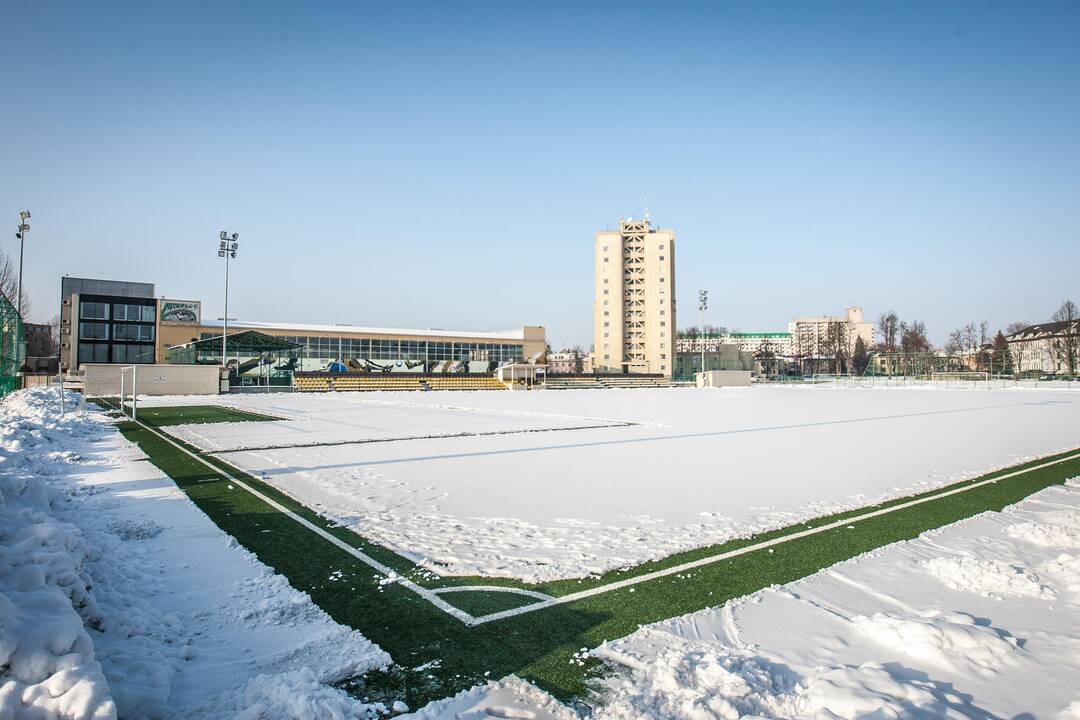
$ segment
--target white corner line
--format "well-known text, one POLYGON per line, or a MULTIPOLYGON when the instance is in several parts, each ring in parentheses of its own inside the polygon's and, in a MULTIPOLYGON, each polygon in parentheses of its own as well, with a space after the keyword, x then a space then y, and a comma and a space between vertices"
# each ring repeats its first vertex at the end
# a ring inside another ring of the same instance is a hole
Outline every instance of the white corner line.
POLYGON ((463 585, 461 586, 451 586, 431 589, 433 593, 440 594, 469 591, 470 592, 496 592, 521 595, 534 598, 543 601, 555 600, 555 597, 541 592, 515 587, 499 586, 477 585, 463 585))

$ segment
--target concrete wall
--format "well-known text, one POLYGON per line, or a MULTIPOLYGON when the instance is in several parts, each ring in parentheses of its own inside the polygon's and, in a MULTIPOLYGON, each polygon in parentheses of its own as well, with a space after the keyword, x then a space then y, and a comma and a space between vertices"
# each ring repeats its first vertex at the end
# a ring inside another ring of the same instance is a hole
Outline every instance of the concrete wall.
MULTIPOLYGON (((137 366, 137 390, 140 395, 215 395, 219 393, 220 366, 157 364, 137 366)), ((120 391, 121 366, 112 364, 84 364, 83 368, 84 376, 84 395, 88 397, 118 395, 120 391)), ((124 375, 125 393, 130 393, 132 373, 129 366, 124 375)))
POLYGON ((709 372, 695 374, 697 387, 726 387, 747 386, 751 385, 751 377, 752 373, 749 371, 707 371, 709 372))

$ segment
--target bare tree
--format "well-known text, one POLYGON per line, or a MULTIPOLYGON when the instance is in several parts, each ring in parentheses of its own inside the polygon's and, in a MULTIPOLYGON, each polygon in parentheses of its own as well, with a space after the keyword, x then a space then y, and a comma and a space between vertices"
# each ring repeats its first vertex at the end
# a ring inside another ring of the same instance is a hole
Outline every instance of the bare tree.
POLYGON ((895 311, 889 311, 880 315, 878 321, 878 330, 881 337, 880 348, 886 352, 895 352, 900 334, 901 323, 895 311))
POLYGON ((947 355, 951 357, 955 357, 961 355, 963 351, 964 342, 963 329, 957 329, 950 332, 948 339, 944 345, 944 349, 947 355))
POLYGON ((49 357, 55 357, 59 355, 60 345, 60 330, 61 322, 59 314, 55 314, 48 322, 50 329, 50 350, 49 357))
POLYGON ((1016 321, 1008 324, 1005 330, 1005 335, 1010 336, 1019 332, 1030 326, 1030 323, 1023 321, 1016 321))
POLYGON ((1050 339, 1051 350, 1058 364, 1065 367, 1070 378, 1075 377, 1080 360, 1080 332, 1078 332, 1078 320, 1080 320, 1080 309, 1072 300, 1065 300, 1051 318, 1055 322, 1064 323, 1060 331, 1054 333, 1050 339))
POLYGON ((849 364, 849 346, 848 327, 846 321, 840 320, 828 321, 826 328, 825 348, 834 361, 835 372, 838 376, 849 364))
MULTIPOLYGON (((9 255, 0 248, 0 291, 14 306, 19 307, 17 296, 19 291, 18 270, 17 265, 9 255)), ((23 318, 29 317, 31 305, 27 289, 24 283, 22 290, 22 301, 21 306, 23 318)))
POLYGON ((901 323, 899 327, 900 331, 900 347, 902 351, 906 353, 929 352, 931 348, 927 335, 925 323, 918 321, 913 321, 910 323, 901 323))

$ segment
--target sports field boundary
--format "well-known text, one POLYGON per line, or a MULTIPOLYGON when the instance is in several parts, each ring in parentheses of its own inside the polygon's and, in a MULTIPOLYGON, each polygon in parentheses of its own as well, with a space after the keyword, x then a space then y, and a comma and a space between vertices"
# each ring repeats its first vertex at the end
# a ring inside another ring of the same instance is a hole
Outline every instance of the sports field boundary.
MULTIPOLYGON (((902 502, 894 501, 887 506, 855 514, 847 514, 840 519, 819 526, 791 532, 726 551, 560 596, 553 597, 543 593, 496 585, 475 586, 476 591, 508 593, 533 597, 537 602, 476 617, 441 599, 440 594, 473 590, 472 586, 450 586, 458 589, 426 588, 402 576, 396 571, 303 517, 238 478, 231 472, 210 462, 204 456, 185 447, 166 433, 124 414, 128 420, 161 439, 184 455, 206 467, 222 478, 236 485, 284 515, 425 600, 448 615, 468 626, 478 626, 571 603, 649 582, 823 533, 853 526, 859 522, 880 517, 1068 462, 1080 459, 1080 451, 1044 462, 1028 466, 981 480, 968 480, 938 489, 902 502)), ((214 458, 218 463, 232 467, 218 458, 214 458)), ((234 468, 235 474, 243 474, 234 468)))

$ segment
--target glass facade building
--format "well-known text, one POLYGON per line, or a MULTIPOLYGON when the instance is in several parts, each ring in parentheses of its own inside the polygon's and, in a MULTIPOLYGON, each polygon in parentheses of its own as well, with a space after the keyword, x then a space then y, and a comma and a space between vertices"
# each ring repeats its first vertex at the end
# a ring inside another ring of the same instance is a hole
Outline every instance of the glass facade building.
MULTIPOLYGON (((439 341, 333 337, 293 335, 277 335, 283 340, 299 345, 302 349, 302 355, 307 358, 331 360, 345 360, 351 358, 359 358, 375 360, 406 360, 432 362, 450 361, 523 362, 524 354, 523 343, 445 342, 439 341)), ((201 339, 220 337, 220 333, 201 332, 201 339)))
POLYGON ((154 363, 156 356, 156 300, 152 298, 142 298, 94 295, 80 295, 75 314, 77 325, 78 348, 77 363, 154 363))

